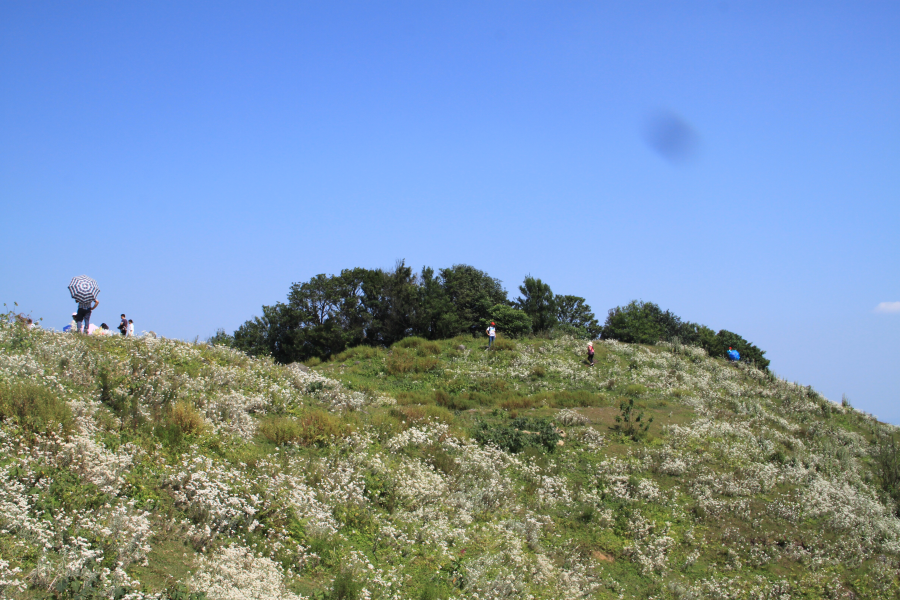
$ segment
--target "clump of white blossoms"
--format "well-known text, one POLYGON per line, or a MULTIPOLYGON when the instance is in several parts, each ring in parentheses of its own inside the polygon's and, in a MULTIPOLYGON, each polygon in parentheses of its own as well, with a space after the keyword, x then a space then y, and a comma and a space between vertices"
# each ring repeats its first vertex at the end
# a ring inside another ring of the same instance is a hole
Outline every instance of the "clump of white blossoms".
POLYGON ((585 417, 576 411, 569 409, 563 409, 558 412, 556 416, 556 421, 567 426, 578 426, 587 425, 590 421, 585 417))
POLYGON ((250 549, 232 544, 217 551, 212 555, 201 559, 199 571, 189 580, 189 585, 193 590, 204 593, 212 600, 303 600, 303 596, 291 593, 285 586, 281 570, 277 563, 266 557, 257 555, 250 549))

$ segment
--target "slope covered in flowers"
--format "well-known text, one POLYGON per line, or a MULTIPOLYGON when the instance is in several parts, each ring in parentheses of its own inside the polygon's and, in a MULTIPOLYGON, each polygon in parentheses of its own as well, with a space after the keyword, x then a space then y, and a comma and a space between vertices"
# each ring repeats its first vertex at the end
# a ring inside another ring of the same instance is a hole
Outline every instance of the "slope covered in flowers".
POLYGON ((2 324, 0 328, 0 389, 4 410, 0 428, 0 596, 14 598, 475 598, 897 598, 900 524, 873 460, 876 447, 894 428, 804 388, 741 365, 730 365, 695 348, 597 343, 597 365, 586 365, 582 342, 571 339, 507 341, 490 353, 470 337, 438 343, 411 339, 387 349, 356 348, 312 368, 249 358, 228 348, 149 338, 87 338, 2 324), (623 432, 622 402, 632 401, 649 429, 623 432))

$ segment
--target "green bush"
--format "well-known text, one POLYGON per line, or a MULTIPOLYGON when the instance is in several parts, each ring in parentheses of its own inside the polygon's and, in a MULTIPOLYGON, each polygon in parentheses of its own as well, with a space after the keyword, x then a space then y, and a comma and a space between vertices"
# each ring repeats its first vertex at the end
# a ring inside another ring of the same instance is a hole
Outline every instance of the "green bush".
POLYGON ((520 417, 514 419, 507 424, 493 424, 483 421, 478 421, 472 436, 483 445, 490 444, 513 453, 518 453, 528 447, 541 447, 550 452, 556 449, 557 443, 561 438, 557 430, 550 421, 540 418, 532 418, 520 417))
POLYGON ((42 433, 61 428, 65 434, 72 430, 73 418, 69 405, 49 390, 37 384, 25 383, 18 384, 0 384, 0 416, 14 422, 23 429, 32 433, 42 433))

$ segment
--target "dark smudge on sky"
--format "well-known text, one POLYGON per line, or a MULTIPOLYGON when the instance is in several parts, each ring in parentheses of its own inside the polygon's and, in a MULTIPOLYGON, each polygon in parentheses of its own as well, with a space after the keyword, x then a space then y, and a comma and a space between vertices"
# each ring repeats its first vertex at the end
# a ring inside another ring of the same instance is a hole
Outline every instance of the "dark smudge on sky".
POLYGON ((644 137, 649 146, 662 157, 675 164, 684 164, 689 162, 697 156, 699 149, 699 137, 690 124, 678 115, 669 111, 659 111, 648 118, 645 126, 644 137))

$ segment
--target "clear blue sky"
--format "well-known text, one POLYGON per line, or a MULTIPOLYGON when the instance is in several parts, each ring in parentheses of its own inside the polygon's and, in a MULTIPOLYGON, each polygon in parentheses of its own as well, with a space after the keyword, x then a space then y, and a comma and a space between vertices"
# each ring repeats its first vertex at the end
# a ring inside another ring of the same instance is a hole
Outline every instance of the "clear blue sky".
POLYGON ((602 321, 608 309, 636 298, 654 302, 689 320, 735 331, 767 351, 775 373, 900 424, 900 311, 895 303, 900 297, 900 2, 151 2, 0 2, 0 7, 0 193, 4 217, 0 298, 60 329, 75 306, 65 287, 73 275, 90 274, 103 288, 95 321, 112 323, 125 311, 140 329, 189 340, 236 328, 266 305, 285 299, 290 283, 356 266, 389 268, 400 258, 416 268, 471 264, 502 280, 513 297, 526 273, 544 279, 555 292, 585 296, 602 321), (671 152, 654 142, 669 123, 677 135, 671 152))

